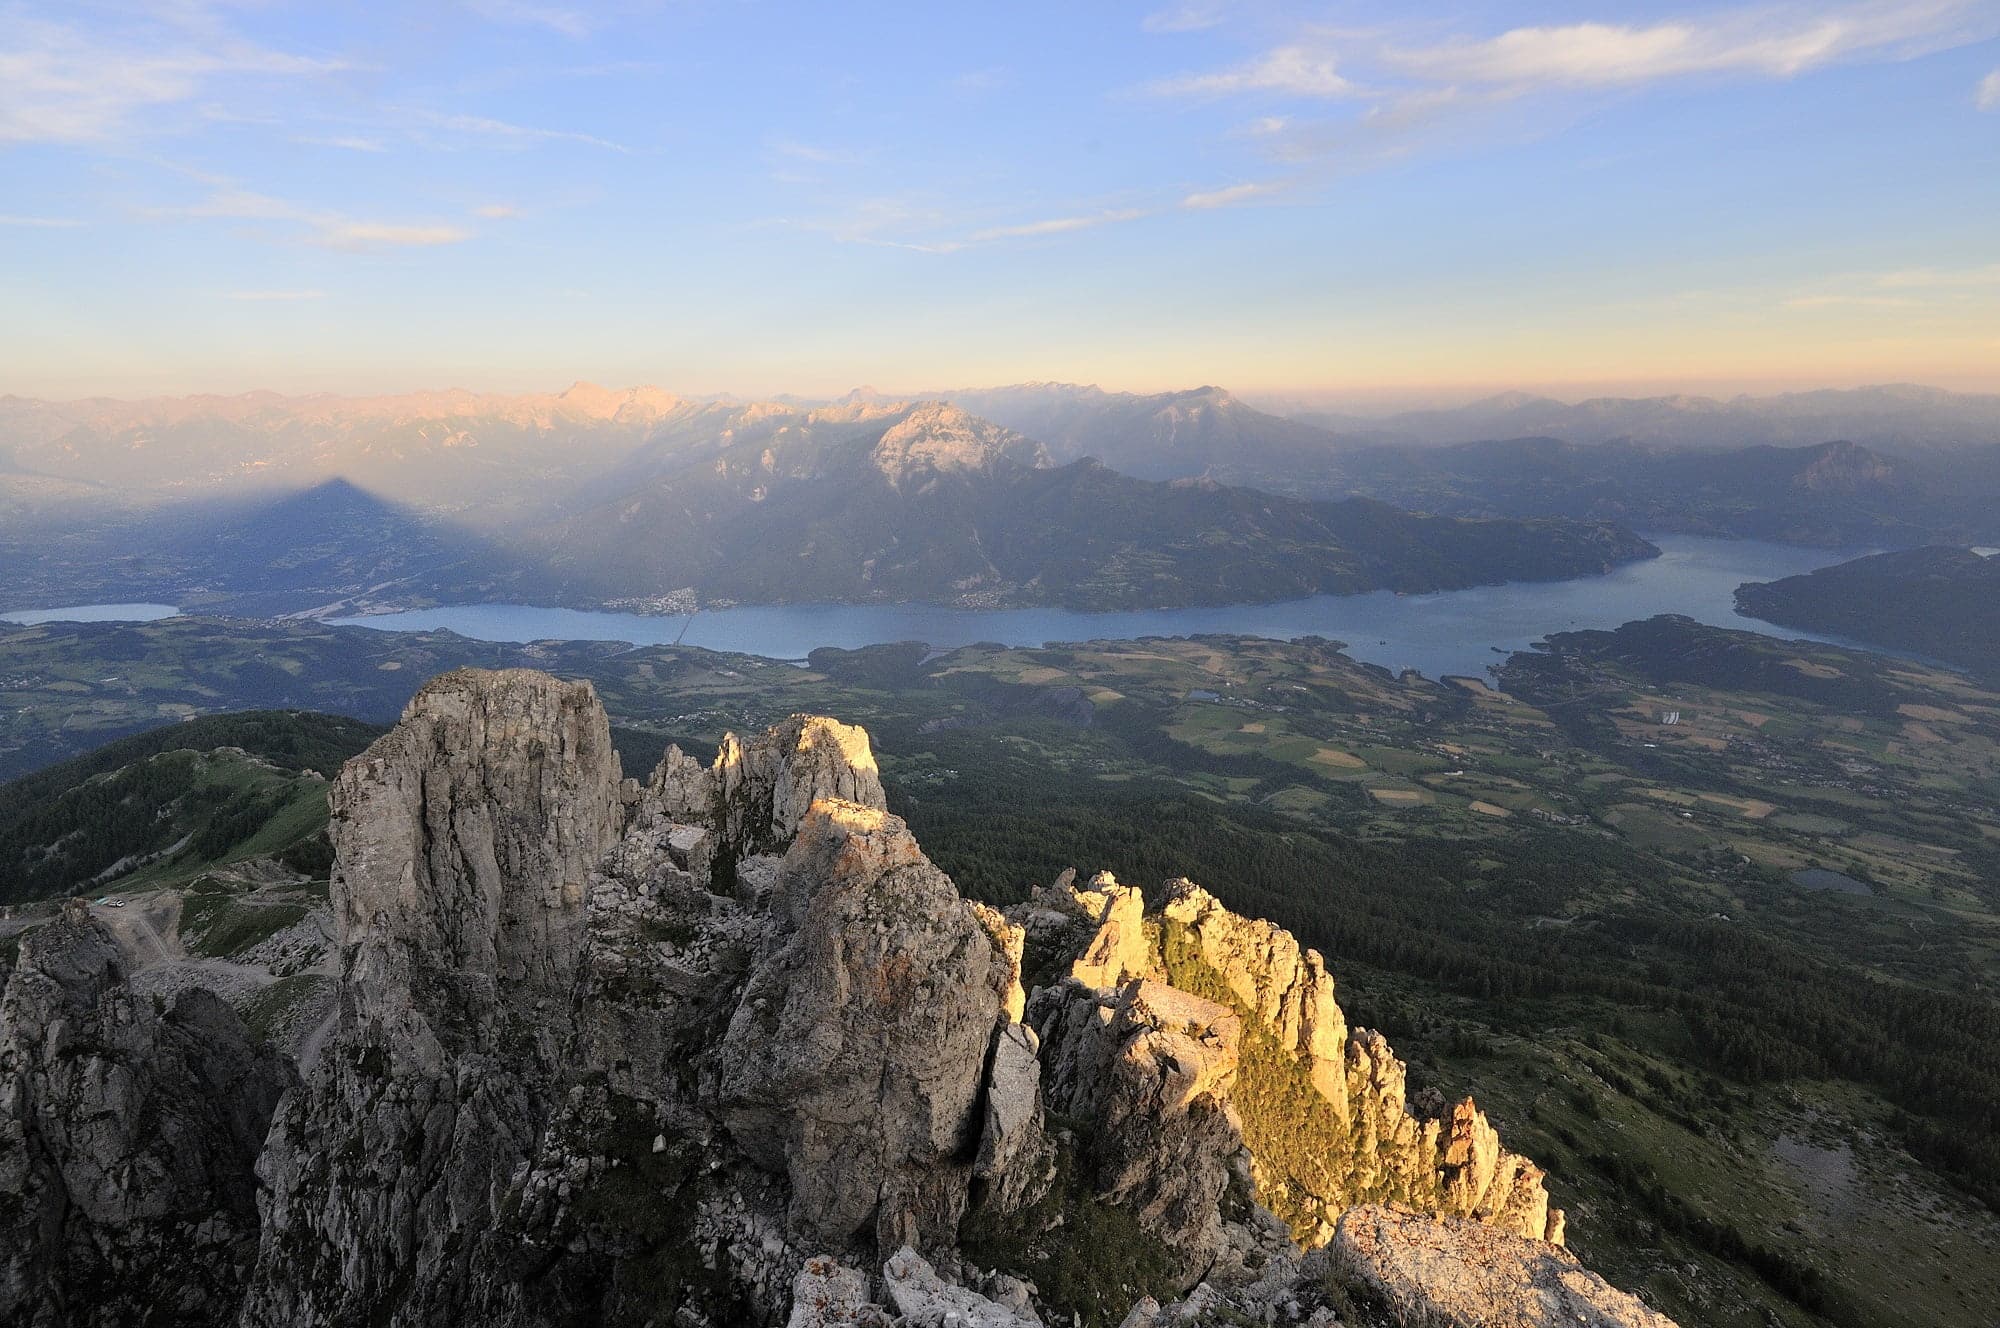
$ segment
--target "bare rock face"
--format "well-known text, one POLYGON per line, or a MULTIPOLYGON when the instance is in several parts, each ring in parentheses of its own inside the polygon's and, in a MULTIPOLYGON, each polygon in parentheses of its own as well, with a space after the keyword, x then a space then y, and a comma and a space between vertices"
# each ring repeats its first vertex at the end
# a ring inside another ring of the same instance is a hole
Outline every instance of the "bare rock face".
POLYGON ((501 1035, 526 1036, 542 1061, 556 1051, 551 1037, 570 998, 582 936, 586 881, 622 831, 619 764, 606 719, 590 688, 529 671, 460 671, 435 678, 411 701, 400 724, 341 773, 331 794, 337 865, 331 892, 340 942, 351 953, 346 976, 354 1026, 419 1016, 445 1052, 493 1052, 501 1035))
POLYGON ((809 1241, 843 1248, 871 1229, 877 1248, 949 1247, 965 1206, 982 1117, 977 1108, 994 1034, 1002 1025, 1014 968, 946 876, 925 859, 901 821, 874 807, 823 799, 810 808, 781 870, 777 905, 798 924, 751 977, 720 1053, 722 1114, 733 1138, 756 1161, 787 1174, 793 1191, 792 1226, 809 1241))
MULTIPOLYGON (((309 1083, 286 1103, 259 1169, 269 1188, 260 1260, 244 1323, 449 1324, 473 1313, 495 1324, 672 1320, 687 1325, 783 1321, 802 1259, 816 1249, 872 1260, 905 1245, 950 1253, 968 1205, 1028 1203, 1047 1165, 1033 1034, 1019 1026, 1022 934, 995 911, 966 903, 885 805, 865 732, 805 715, 745 740, 728 737, 707 769, 671 749, 644 788, 623 782, 603 711, 588 687, 535 674, 460 672, 427 685, 394 731, 349 765, 334 788, 335 914, 344 966, 339 1024, 309 1083)), ((827 1283, 829 1314, 847 1293, 827 1283)))
POLYGON ((1542 1171, 1532 1162, 1503 1148, 1496 1132, 1470 1096, 1455 1104, 1444 1128, 1441 1162, 1444 1172, 1441 1209, 1448 1214, 1472 1217, 1486 1224, 1527 1237, 1561 1244, 1563 1216, 1557 1209, 1552 1217, 1542 1171))
POLYGON ((549 1114, 551 1082, 567 1031, 583 941, 588 878, 622 832, 619 761, 592 689, 529 671, 460 671, 435 678, 412 699, 399 725, 343 770, 331 793, 336 864, 331 891, 344 974, 337 1026, 306 1087, 286 1101, 258 1170, 269 1189, 258 1273, 245 1310, 247 1323, 446 1322, 471 1296, 472 1253, 493 1221, 495 1200, 529 1155, 549 1114))
POLYGON ((882 1280, 885 1292, 905 1328, 1043 1328, 1040 1319, 1024 1305, 1010 1307, 939 1276, 930 1263, 906 1246, 884 1263, 882 1280))
POLYGON ((733 733, 722 741, 715 764, 705 770, 671 747, 651 784, 668 814, 676 820, 713 827, 729 859, 781 849, 792 840, 815 801, 829 798, 883 811, 886 803, 866 731, 824 717, 795 715, 763 735, 740 741, 733 733))
POLYGON ((724 740, 707 768, 671 748, 645 785, 623 781, 603 711, 588 687, 535 674, 463 672, 440 677, 334 785, 334 918, 343 967, 338 1023, 308 1081, 284 1099, 260 1161, 262 1233, 241 1325, 620 1325, 1036 1324, 1038 1291, 1006 1269, 979 1273, 966 1249, 1034 1253, 1070 1238, 1072 1213, 1128 1233, 1124 1285, 1158 1291, 1152 1323, 1200 1323, 1226 1310, 1286 1322, 1330 1310, 1290 1259, 1333 1238, 1340 1213, 1380 1197, 1505 1233, 1561 1239, 1539 1168, 1504 1150, 1492 1125, 1469 1100, 1448 1113, 1411 1109, 1402 1064, 1378 1034, 1347 1027, 1323 961, 1277 926, 1239 917, 1192 883, 1171 882, 1152 913, 1140 891, 1101 874, 1079 889, 1073 872, 1006 912, 966 901, 887 808, 866 733, 827 719, 797 715, 763 734, 724 740))
POLYGON ((1029 1014, 1041 1033, 1045 1064, 1044 1091, 1051 1109, 1093 1126, 1082 1148, 1097 1193, 1134 1213, 1153 1234, 1180 1253, 1185 1266, 1195 1269, 1211 1261, 1220 1243, 1219 1202, 1244 1143, 1229 1108, 1241 1037, 1241 1020, 1233 1010, 1155 981, 1135 979, 1113 993, 1071 979, 1038 994, 1029 1014))
POLYGON ((1403 1064, 1379 1033, 1348 1028, 1322 957, 1270 922, 1241 917, 1186 879, 1167 883, 1159 909, 1148 915, 1139 892, 1101 873, 1082 889, 1068 873, 1014 913, 1042 948, 1070 946, 1069 978, 1044 990, 1029 1009, 1044 1042, 1044 1089, 1054 1110, 1094 1123, 1086 1153, 1097 1159, 1105 1191, 1131 1200, 1120 1173, 1143 1173, 1146 1158, 1187 1157, 1177 1181, 1136 1208, 1159 1235, 1196 1263, 1217 1252, 1228 1233, 1202 1215, 1222 1191, 1227 1159, 1240 1155, 1257 1197, 1282 1213, 1297 1241, 1312 1247, 1330 1240, 1339 1214, 1352 1204, 1380 1199, 1480 1221, 1535 1238, 1561 1241, 1564 1217, 1550 1207, 1541 1169, 1500 1146, 1497 1130, 1469 1099, 1447 1117, 1411 1109, 1403 1064), (1173 1087, 1204 1066, 1207 1049, 1174 1044, 1196 1028, 1227 1032, 1231 1073, 1204 1084, 1213 1109, 1189 1115, 1189 1101, 1173 1087), (1164 992, 1191 1002, 1199 1001, 1228 1016, 1134 1022, 1135 1012, 1168 1008, 1164 992), (1206 1120, 1200 1146, 1180 1147, 1180 1132, 1196 1116, 1206 1120), (1173 1069, 1120 1073, 1149 1056, 1173 1069), (1257 1052, 1242 1083, 1232 1071, 1248 1048, 1257 1052))
POLYGON ((870 1299, 867 1279, 858 1271, 844 1266, 830 1256, 820 1256, 805 1261, 793 1283, 792 1307, 786 1328, 846 1328, 865 1325, 869 1328, 887 1328, 889 1319, 880 1306, 870 1299))
POLYGON ((1589 1272, 1568 1252, 1544 1241, 1524 1238, 1472 1220, 1430 1217, 1371 1204, 1351 1210, 1341 1219, 1331 1252, 1338 1270, 1367 1287, 1385 1304, 1398 1323, 1414 1328, 1673 1328, 1673 1322, 1589 1272))
POLYGON ((1346 1114, 1345 1052, 1347 1030, 1344 1016, 1334 998, 1334 983, 1317 951, 1301 947, 1289 933, 1267 921, 1242 918, 1223 907, 1211 894, 1185 879, 1168 884, 1162 917, 1182 929, 1208 967, 1225 977, 1237 998, 1304 1067, 1311 1081, 1336 1114, 1346 1114))
POLYGON ((1119 884, 1110 872, 1100 872, 1086 889, 1069 891, 1066 908, 1096 929, 1071 967, 1071 976, 1084 986, 1099 989, 1115 989, 1129 976, 1140 976, 1153 966, 1144 932, 1144 898, 1136 888, 1119 884))
POLYGON ((1047 1182, 1048 1145, 1041 1080, 1040 1040, 1034 1028, 1013 1021, 998 1029, 984 1087, 984 1105, 973 1175, 985 1188, 988 1202, 1004 1210, 1019 1210, 1035 1200, 1047 1182))
POLYGON ((254 1162, 279 1099, 295 1080, 289 1061, 252 1037, 232 1010, 206 990, 186 990, 170 1006, 132 989, 117 943, 79 900, 28 938, 0 1000, 0 1322, 23 1325, 208 1325, 233 1317, 257 1245, 254 1162))

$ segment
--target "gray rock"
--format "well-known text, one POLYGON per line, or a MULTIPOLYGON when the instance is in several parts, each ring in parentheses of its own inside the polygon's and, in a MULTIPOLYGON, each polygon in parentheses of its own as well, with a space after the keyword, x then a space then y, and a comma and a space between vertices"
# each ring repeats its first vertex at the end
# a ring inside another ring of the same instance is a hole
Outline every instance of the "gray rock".
POLYGON ((1191 1271, 1211 1262, 1223 1239, 1218 1205, 1229 1180, 1230 1162, 1244 1151, 1242 1138, 1229 1106, 1241 1038, 1241 1019, 1233 1010, 1154 981, 1135 979, 1113 993, 1071 979, 1037 993, 1028 1011, 1043 1044, 1043 1090, 1050 1109, 1092 1125, 1083 1147, 1098 1194, 1135 1212, 1147 1229, 1176 1250, 1191 1271))
POLYGON ((973 1175, 988 1185, 987 1202, 1004 1210, 1020 1209, 1038 1198, 1048 1179, 1049 1144, 1045 1134, 1041 1084, 1040 1039, 1031 1027, 1009 1023, 997 1029, 984 1090, 984 1111, 973 1175))
POLYGON ((804 1264, 793 1284, 792 1307, 786 1328, 843 1328, 847 1325, 886 1325, 889 1320, 882 1308, 869 1299, 867 1280, 860 1272, 840 1264, 830 1256, 817 1256, 804 1264))
POLYGON ((207 990, 189 989, 171 1002, 134 990, 116 941, 79 900, 28 937, 0 1001, 0 1321, 21 1325, 204 1325, 227 1321, 235 1312, 257 1244, 254 1162, 279 1098, 296 1080, 287 1057, 252 1037, 234 1012, 207 990))
POLYGON ((413 698, 398 726, 345 768, 332 788, 333 914, 342 958, 342 1003, 334 1032, 305 1087, 285 1102, 258 1170, 268 1189, 257 1275, 244 1312, 247 1324, 448 1322, 471 1296, 473 1253, 493 1223, 495 1200, 526 1161, 549 1115, 551 1079, 571 1022, 590 875, 624 828, 619 765, 604 714, 590 688, 532 672, 463 670, 434 679, 413 698))
POLYGON ((885 1293, 909 1328, 1043 1328, 1041 1320, 1030 1311, 1026 1312, 997 1302, 939 1276, 933 1266, 907 1246, 885 1261, 882 1278, 885 1293))
POLYGON ((793 1227, 813 1243, 840 1248, 870 1236, 876 1249, 950 1246, 964 1209, 981 1118, 976 1109, 994 1031, 1001 1023, 1012 967, 949 880, 924 857, 901 821, 879 810, 850 802, 816 803, 784 861, 772 910, 796 921, 796 928, 764 959, 745 991, 722 1050, 721 1113, 734 1139, 757 1164, 786 1174, 793 1188, 793 1227))

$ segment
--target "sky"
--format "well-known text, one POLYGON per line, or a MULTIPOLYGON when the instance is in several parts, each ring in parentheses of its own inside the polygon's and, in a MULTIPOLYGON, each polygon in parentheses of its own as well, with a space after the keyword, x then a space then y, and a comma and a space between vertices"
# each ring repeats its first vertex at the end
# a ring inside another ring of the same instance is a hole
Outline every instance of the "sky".
POLYGON ((925 389, 1052 379, 1147 391, 1215 382, 1249 394, 1415 401, 1502 387, 1553 392, 1752 390, 1897 381, 2000 390, 2000 0, 1824 0, 1809 4, 1341 3, 1175 0, 955 3, 483 0, 324 4, 261 0, 0 4, 0 392, 56 397, 221 391, 550 390, 577 379, 746 395, 925 389))

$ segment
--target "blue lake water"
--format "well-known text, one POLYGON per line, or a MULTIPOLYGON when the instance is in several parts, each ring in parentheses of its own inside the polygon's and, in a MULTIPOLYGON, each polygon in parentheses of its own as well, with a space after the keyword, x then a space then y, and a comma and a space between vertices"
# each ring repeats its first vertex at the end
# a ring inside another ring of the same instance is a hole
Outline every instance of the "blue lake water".
POLYGON ((475 639, 510 642, 552 639, 625 641, 639 646, 676 643, 783 659, 801 659, 814 649, 919 639, 941 649, 985 641, 1028 647, 1063 641, 1232 633, 1289 640, 1313 634, 1346 642, 1352 657, 1399 670, 1478 676, 1508 653, 1559 631, 1610 627, 1662 613, 1682 614, 1707 623, 1794 637, 1812 634, 1777 628, 1734 613, 1733 590, 1743 582, 1793 576, 1856 554, 1756 542, 1669 535, 1652 537, 1664 555, 1594 578, 1554 583, 1516 583, 1423 595, 1321 596, 1279 603, 1182 609, 1088 612, 1059 609, 967 610, 917 604, 744 606, 669 617, 501 604, 463 605, 332 621, 381 630, 450 630, 475 639))
POLYGON ((52 622, 145 622, 178 615, 181 610, 171 605, 148 603, 123 603, 119 604, 101 604, 18 610, 0 614, 0 621, 20 625, 34 625, 52 622))

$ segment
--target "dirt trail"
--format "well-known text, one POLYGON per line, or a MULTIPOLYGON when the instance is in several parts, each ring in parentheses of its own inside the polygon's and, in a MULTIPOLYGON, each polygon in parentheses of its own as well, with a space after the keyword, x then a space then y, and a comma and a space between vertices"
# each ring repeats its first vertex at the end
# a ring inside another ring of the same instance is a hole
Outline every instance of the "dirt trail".
POLYGON ((155 910, 171 912, 174 906, 171 900, 163 907, 158 896, 133 896, 122 907, 91 905, 91 914, 103 923, 134 962, 133 972, 137 973, 182 958, 177 945, 170 947, 153 917, 155 910))

